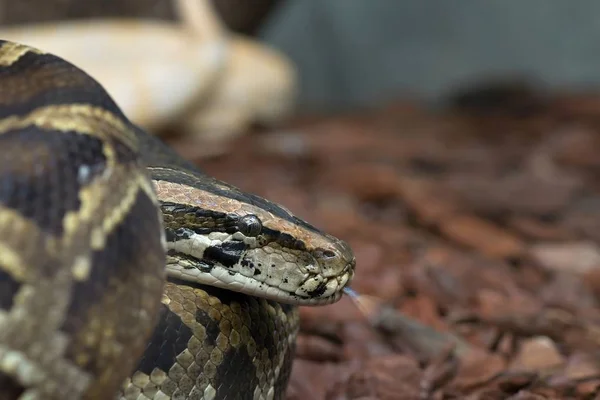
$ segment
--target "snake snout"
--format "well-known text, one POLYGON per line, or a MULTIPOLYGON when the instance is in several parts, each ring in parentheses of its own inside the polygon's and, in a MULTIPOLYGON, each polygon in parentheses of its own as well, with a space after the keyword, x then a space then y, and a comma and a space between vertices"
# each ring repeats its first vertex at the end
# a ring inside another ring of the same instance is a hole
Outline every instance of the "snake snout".
POLYGON ((349 245, 343 241, 329 236, 329 242, 313 251, 313 255, 320 269, 321 279, 323 279, 319 288, 323 290, 315 290, 310 294, 316 298, 329 299, 337 299, 345 287, 349 285, 354 275, 354 271, 356 262, 354 254, 349 245))
POLYGON ((322 266, 329 270, 331 270, 325 276, 331 276, 343 273, 354 269, 355 265, 355 256, 349 244, 342 240, 332 238, 331 242, 326 246, 318 248, 313 252, 314 256, 322 266))

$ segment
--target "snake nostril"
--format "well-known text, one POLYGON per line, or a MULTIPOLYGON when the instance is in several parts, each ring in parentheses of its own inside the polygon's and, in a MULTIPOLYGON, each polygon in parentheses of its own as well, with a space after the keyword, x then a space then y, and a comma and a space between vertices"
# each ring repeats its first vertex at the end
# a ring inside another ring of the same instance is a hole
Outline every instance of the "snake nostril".
POLYGON ((322 252, 323 257, 326 258, 333 258, 337 255, 332 251, 328 250, 326 250, 322 252))

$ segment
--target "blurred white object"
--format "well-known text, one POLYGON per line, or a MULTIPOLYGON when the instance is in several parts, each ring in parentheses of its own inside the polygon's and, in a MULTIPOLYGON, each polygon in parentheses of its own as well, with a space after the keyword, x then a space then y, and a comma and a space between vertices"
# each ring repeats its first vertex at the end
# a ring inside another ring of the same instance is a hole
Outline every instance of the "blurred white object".
POLYGON ((297 83, 296 70, 284 56, 256 42, 228 32, 207 0, 175 0, 181 22, 175 23, 126 19, 106 19, 25 25, 0 29, 0 38, 30 45, 62 57, 86 71, 103 85, 131 120, 150 131, 155 132, 168 126, 176 127, 184 134, 209 142, 206 147, 209 153, 221 152, 225 141, 238 135, 253 122, 276 123, 289 115, 293 107, 297 83))
POLYGON ((223 72, 224 76, 216 82, 214 90, 210 95, 206 104, 198 108, 196 112, 186 120, 187 126, 186 131, 206 132, 206 137, 236 134, 240 126, 246 126, 251 121, 259 122, 266 125, 275 125, 289 115, 293 109, 297 86, 296 72, 289 61, 273 50, 255 41, 237 35, 231 36, 229 58, 223 72))

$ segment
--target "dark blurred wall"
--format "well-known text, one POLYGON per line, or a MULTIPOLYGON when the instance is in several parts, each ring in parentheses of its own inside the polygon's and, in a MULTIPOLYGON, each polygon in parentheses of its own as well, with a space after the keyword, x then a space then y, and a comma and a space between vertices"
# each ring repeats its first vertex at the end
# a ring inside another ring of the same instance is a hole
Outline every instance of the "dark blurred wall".
POLYGON ((302 81, 301 106, 309 110, 326 110, 362 106, 409 94, 415 94, 427 98, 434 98, 459 84, 474 78, 517 73, 549 85, 598 85, 600 78, 600 2, 589 0, 568 1, 562 0, 464 0, 460 1, 434 0, 287 0, 272 14, 260 33, 261 37, 290 56, 299 67, 302 81))

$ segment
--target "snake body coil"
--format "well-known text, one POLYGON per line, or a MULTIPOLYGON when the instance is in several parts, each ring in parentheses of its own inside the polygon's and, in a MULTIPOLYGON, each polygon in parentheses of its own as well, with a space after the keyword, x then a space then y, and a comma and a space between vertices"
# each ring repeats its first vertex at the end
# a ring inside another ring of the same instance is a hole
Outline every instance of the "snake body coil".
POLYGON ((84 72, 60 58, 23 45, 0 41, 0 399, 173 399, 282 399, 290 372, 298 321, 297 304, 316 305, 335 302, 353 275, 355 259, 347 245, 300 220, 281 207, 203 174, 159 141, 129 122, 102 87, 84 72))

